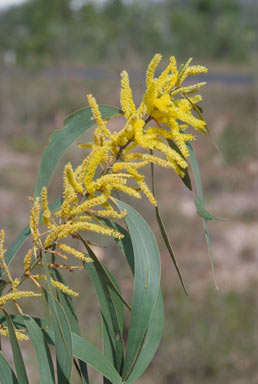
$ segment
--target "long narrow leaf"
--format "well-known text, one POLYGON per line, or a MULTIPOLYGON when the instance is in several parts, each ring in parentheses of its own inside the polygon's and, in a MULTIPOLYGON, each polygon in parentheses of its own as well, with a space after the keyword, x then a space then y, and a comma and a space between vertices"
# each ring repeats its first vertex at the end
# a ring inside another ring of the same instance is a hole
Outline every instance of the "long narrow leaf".
MULTIPOLYGON (((26 328, 24 321, 24 319, 22 315, 17 314, 13 315, 9 315, 16 329, 22 329, 26 328)), ((40 328, 47 328, 50 324, 45 320, 40 318, 32 317, 40 328)), ((8 326, 7 325, 7 320, 5 315, 0 315, 0 325, 8 326)))
POLYGON ((127 384, 131 384, 135 383, 137 379, 141 376, 152 360, 154 355, 161 340, 164 323, 164 313, 163 300, 161 290, 159 290, 159 294, 150 320, 149 326, 145 335, 143 343, 140 352, 136 361, 125 383, 127 384))
MULTIPOLYGON (((73 355, 91 366, 96 370, 102 374, 109 379, 112 384, 122 384, 122 378, 114 367, 112 363, 96 348, 81 337, 72 332, 71 335, 72 339, 73 355)), ((44 332, 47 336, 47 340, 49 344, 54 345, 55 343, 55 333, 53 329, 53 325, 49 325, 45 320, 38 318, 34 318, 34 319, 38 325, 44 327, 44 332)), ((13 315, 12 318, 17 328, 25 326, 23 317, 20 315, 13 315)), ((2 316, 0 319, 0 324, 5 324, 7 321, 6 316, 2 316)))
POLYGON ((106 357, 95 348, 95 347, 79 336, 73 333, 72 334, 73 352, 74 356, 78 357, 80 360, 84 361, 106 377, 113 384, 122 384, 122 379, 121 377, 107 357, 106 357))
MULTIPOLYGON (((188 169, 183 169, 184 175, 184 177, 180 177, 180 178, 188 189, 191 191, 192 191, 192 186, 191 179, 189 174, 188 169)), ((178 153, 183 157, 183 155, 180 150, 177 146, 171 139, 167 139, 167 141, 170 147, 178 153)))
MULTIPOLYGON (((80 336, 80 330, 78 322, 78 320, 73 302, 72 297, 60 291, 58 291, 58 299, 65 312, 69 322, 72 332, 80 336)), ((88 384, 89 382, 87 366, 84 362, 80 361, 79 362, 79 366, 81 378, 83 384, 88 384)), ((62 276, 58 270, 54 268, 51 272, 52 277, 62 283, 65 284, 65 282, 62 276)))
POLYGON ((214 266, 213 256, 210 237, 208 226, 208 220, 217 219, 217 218, 206 211, 204 204, 204 200, 203 191, 200 173, 198 162, 196 157, 192 146, 190 142, 187 142, 187 146, 190 154, 189 161, 191 165, 192 170, 196 188, 198 199, 194 195, 194 200, 196 207, 198 213, 202 219, 204 230, 204 232, 208 248, 209 255, 212 272, 213 277, 216 288, 218 289, 218 286, 216 280, 214 266), (210 214, 208 219, 207 214, 210 214))
POLYGON ((2 352, 0 350, 0 380, 1 384, 19 384, 15 375, 7 360, 5 358, 2 352))
MULTIPOLYGON (((124 308, 123 303, 120 298, 112 288, 107 282, 106 277, 106 272, 94 253, 85 241, 86 249, 89 255, 93 259, 93 263, 83 263, 84 267, 87 271, 95 287, 96 293, 98 298, 101 314, 103 334, 104 354, 113 364, 116 369, 120 371, 123 363, 124 353, 123 339, 124 319, 124 308)), ((110 271, 109 276, 119 291, 119 287, 110 271)))
POLYGON ((12 350, 14 362, 16 370, 16 372, 19 384, 29 384, 29 383, 24 363, 19 344, 17 340, 17 339, 14 328, 13 323, 8 313, 3 309, 2 310, 4 313, 7 323, 12 350))
MULTIPOLYGON (((35 191, 35 196, 39 196, 40 193, 43 186, 47 187, 57 164, 69 146, 81 135, 87 130, 96 124, 94 119, 92 117, 91 109, 87 107, 72 114, 65 119, 64 128, 60 130, 56 130, 50 137, 50 141, 43 153, 39 171, 35 191)), ((108 119, 117 115, 122 114, 120 110, 114 107, 101 104, 100 109, 103 119, 108 119)))
POLYGON ((42 332, 40 328, 32 317, 28 316, 24 316, 24 323, 28 331, 28 334, 31 341, 35 350, 36 355, 39 369, 40 377, 40 384, 50 384, 55 383, 54 373, 54 369, 52 360, 50 352, 47 344, 45 340, 42 332))
POLYGON ((47 293, 47 298, 49 305, 50 312, 53 323, 55 337, 56 355, 57 368, 58 384, 69 384, 70 380, 72 364, 72 347, 71 330, 69 322, 65 313, 62 307, 58 302, 54 296, 53 291, 54 291, 50 281, 50 274, 48 268, 46 256, 43 252, 43 262, 49 290, 47 293))
MULTIPOLYGON (((161 290, 159 290, 159 293, 155 307, 151 316, 149 325, 142 344, 136 361, 125 383, 134 383, 142 374, 148 366, 152 360, 160 343, 161 338, 162 334, 164 321, 164 317, 163 300, 161 290)), ((112 222, 106 219, 105 221, 107 225, 123 234, 124 238, 115 240, 125 256, 131 270, 134 274, 134 253, 132 244, 130 236, 128 232, 122 227, 116 223, 112 222)))
MULTIPOLYGON (((184 282, 181 272, 179 267, 170 241, 164 224, 160 214, 158 206, 155 207, 155 212, 160 231, 165 244, 176 269, 179 278, 183 288, 187 296, 187 291, 184 282)), ((155 187, 154 170, 154 166, 155 165, 151 164, 152 188, 152 192, 155 197, 155 187)))
POLYGON ((158 249, 155 238, 149 226, 143 218, 130 206, 120 201, 116 200, 116 204, 119 206, 120 210, 126 209, 127 213, 125 219, 130 237, 132 242, 134 259, 134 289, 133 302, 126 351, 126 355, 123 370, 123 377, 127 379, 140 353, 144 338, 150 322, 151 316, 157 300, 160 282, 160 258, 158 249))

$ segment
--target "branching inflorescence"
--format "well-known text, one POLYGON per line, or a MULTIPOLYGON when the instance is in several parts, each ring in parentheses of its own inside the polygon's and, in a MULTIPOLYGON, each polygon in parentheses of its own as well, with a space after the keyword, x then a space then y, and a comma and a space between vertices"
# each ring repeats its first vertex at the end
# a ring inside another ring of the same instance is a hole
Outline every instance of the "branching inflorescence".
MULTIPOLYGON (((28 277, 39 289, 46 278, 44 274, 33 274, 34 267, 42 265, 42 255, 44 251, 67 260, 67 254, 85 262, 92 262, 92 259, 64 242, 70 236, 80 238, 78 232, 93 232, 120 239, 123 234, 104 225, 98 218, 122 219, 126 215, 126 211, 118 211, 112 197, 113 192, 121 192, 139 199, 143 193, 155 207, 158 203, 149 188, 141 171, 145 167, 151 163, 167 168, 171 168, 182 178, 188 165, 187 160, 189 154, 186 142, 194 140, 194 135, 186 132, 189 126, 206 135, 206 123, 196 112, 198 108, 197 103, 201 100, 201 96, 196 94, 204 82, 186 86, 182 84, 188 76, 208 72, 204 66, 190 66, 191 60, 178 69, 175 58, 171 57, 168 65, 159 76, 155 78, 155 72, 162 55, 156 54, 150 63, 146 75, 146 91, 138 108, 134 102, 127 72, 121 72, 121 107, 126 122, 119 132, 111 132, 101 114, 97 103, 93 95, 88 95, 88 101, 96 126, 92 143, 80 143, 79 148, 91 151, 75 170, 70 163, 66 164, 64 171, 64 178, 63 200, 60 209, 51 214, 48 204, 47 189, 43 188, 40 196, 32 200, 33 204, 30 216, 30 227, 33 241, 33 245, 24 258, 24 275, 18 279, 13 279, 4 260, 4 231, 1 231, 0 250, 1 267, 6 274, 11 289, 0 298, 0 307, 10 300, 15 302, 21 298, 41 295, 32 291, 19 291, 19 286, 28 277), (44 232, 40 232, 40 211, 45 228, 44 232), (174 141, 175 149, 168 144, 167 139, 174 141)), ((68 294, 77 295, 70 288, 52 278, 51 283, 54 287, 68 294)), ((64 267, 73 268, 63 264, 51 263, 52 268, 64 267)), ((17 330, 17 336, 23 340, 27 336, 17 330)), ((9 330, 1 327, 0 334, 7 335, 9 330)))

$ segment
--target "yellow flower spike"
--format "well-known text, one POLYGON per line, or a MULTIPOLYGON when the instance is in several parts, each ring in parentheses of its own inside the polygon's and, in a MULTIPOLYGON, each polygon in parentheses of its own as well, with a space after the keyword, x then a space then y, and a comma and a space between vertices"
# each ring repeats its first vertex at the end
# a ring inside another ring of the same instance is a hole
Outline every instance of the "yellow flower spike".
POLYGON ((196 104, 201 101, 202 101, 202 96, 200 95, 194 95, 196 96, 188 97, 188 100, 191 102, 189 103, 196 104))
POLYGON ((77 297, 79 294, 79 293, 74 291, 71 289, 66 285, 62 283, 51 278, 51 285, 56 288, 63 292, 63 293, 68 294, 68 295, 77 297))
POLYGON ((114 184, 113 187, 113 189, 123 192, 128 195, 134 197, 138 199, 142 198, 141 197, 140 193, 134 188, 126 185, 118 184, 114 184))
POLYGON ((59 226, 57 231, 54 232, 49 235, 48 236, 45 241, 45 246, 46 248, 50 246, 55 240, 59 240, 63 239, 76 232, 81 231, 87 231, 87 230, 91 231, 105 235, 110 236, 117 238, 121 238, 121 236, 123 237, 119 232, 101 225, 99 225, 87 222, 77 222, 73 223, 69 223, 63 224, 59 226))
POLYGON ((171 96, 168 94, 164 94, 159 98, 154 100, 154 106, 160 110, 161 112, 166 113, 171 105, 172 105, 171 96))
POLYGON ((150 203, 156 207, 157 206, 157 202, 154 196, 147 185, 145 181, 138 181, 139 186, 150 202, 150 203))
POLYGON ((154 144, 154 147, 162 152, 167 156, 169 162, 170 160, 173 165, 173 162, 176 162, 181 168, 185 168, 188 166, 187 163, 181 155, 164 143, 160 141, 156 140, 154 144))
POLYGON ((113 143, 113 145, 118 146, 115 151, 116 154, 120 149, 120 147, 126 145, 130 139, 131 140, 133 137, 134 132, 133 129, 132 124, 133 116, 129 118, 122 129, 112 137, 113 143))
POLYGON ((58 236, 59 239, 66 237, 68 234, 76 232, 81 230, 82 231, 86 231, 88 230, 94 232, 99 233, 103 235, 114 237, 119 239, 123 237, 119 232, 104 226, 97 224, 85 222, 79 222, 74 224, 69 227, 64 228, 63 231, 60 232, 58 236))
POLYGON ((83 194, 83 188, 81 184, 77 181, 73 171, 71 163, 69 163, 71 162, 67 163, 65 167, 65 171, 68 181, 70 184, 74 189, 76 191, 81 194, 83 194))
POLYGON ((6 250, 4 249, 5 235, 5 231, 2 229, 1 228, 0 235, 0 259, 4 260, 4 255, 6 250))
POLYGON ((176 89, 172 92, 171 93, 171 97, 173 97, 178 94, 180 93, 185 94, 197 92, 199 91, 201 87, 206 85, 208 83, 206 82, 200 82, 193 85, 181 87, 176 89))
POLYGON ((1 297, 0 298, 0 306, 1 306, 7 302, 12 300, 13 301, 23 298, 30 297, 40 297, 41 295, 42 294, 38 294, 32 291, 18 291, 16 292, 11 292, 6 294, 1 297))
POLYGON ((146 112, 150 115, 152 116, 152 114, 154 106, 153 104, 154 100, 158 98, 159 94, 159 85, 157 79, 154 79, 148 86, 145 94, 144 95, 143 101, 146 106, 146 112))
POLYGON ((178 79, 176 85, 178 86, 182 83, 182 79, 185 73, 185 72, 190 65, 193 59, 194 58, 189 58, 186 63, 181 65, 178 72, 178 79))
POLYGON ((155 72, 158 65, 161 60, 162 56, 159 54, 155 54, 149 65, 147 69, 146 76, 146 84, 147 88, 149 87, 154 77, 155 72))
POLYGON ((44 247, 46 248, 50 247, 55 240, 56 240, 59 230, 60 227, 58 227, 58 229, 53 232, 50 233, 46 238, 44 243, 44 247))
POLYGON ((147 154, 131 153, 126 156, 126 159, 131 160, 135 160, 140 159, 146 161, 146 162, 156 164, 166 168, 174 168, 170 165, 172 164, 166 160, 163 159, 153 155, 147 154))
POLYGON ((66 170, 64 170, 64 177, 63 175, 64 183, 63 198, 63 202, 60 210, 59 210, 55 212, 55 216, 59 217, 59 216, 63 218, 64 219, 68 216, 69 216, 70 211, 78 202, 78 197, 74 189, 68 180, 67 173, 66 175, 66 170))
POLYGON ((155 135, 157 139, 158 137, 159 136, 160 136, 167 139, 172 139, 173 137, 173 133, 162 128, 149 128, 146 130, 146 134, 148 134, 155 135))
POLYGON ((30 277, 36 279, 34 280, 40 281, 41 280, 46 281, 46 276, 44 275, 37 274, 33 275, 30 275, 30 277))
POLYGON ((78 148, 83 149, 91 149, 93 145, 93 143, 79 143, 77 144, 78 148))
POLYGON ((110 236, 115 238, 122 239, 124 236, 119 232, 110 228, 98 224, 88 223, 78 223, 78 229, 76 230, 87 230, 95 232, 103 235, 110 236))
POLYGON ((101 189, 102 188, 108 188, 112 189, 112 184, 115 182, 120 182, 123 184, 125 184, 126 183, 128 178, 131 178, 131 176, 126 174, 121 173, 118 173, 114 174, 108 174, 98 178, 98 179, 90 184, 87 189, 88 193, 92 194, 96 191, 101 189))
POLYGON ((175 74, 177 71, 176 59, 173 55, 171 58, 170 56, 170 62, 166 68, 163 71, 159 77, 159 85, 162 87, 168 80, 169 74, 174 72, 175 74))
POLYGON ((57 244, 57 247, 62 250, 68 253, 81 260, 82 261, 88 262, 92 262, 92 259, 90 257, 86 257, 83 253, 67 245, 68 244, 57 244))
POLYGON ((157 206, 157 202, 155 198, 149 189, 145 181, 144 180, 144 176, 138 173, 136 169, 129 169, 128 172, 130 172, 139 186, 141 190, 146 196, 149 200, 154 206, 157 206))
POLYGON ((130 86, 128 73, 126 71, 122 71, 121 76, 121 82, 120 103, 123 111, 126 118, 127 119, 132 115, 136 113, 136 108, 133 100, 132 91, 130 86))
POLYGON ((187 123, 197 130, 204 134, 206 134, 206 122, 195 117, 190 113, 184 112, 182 109, 178 108, 176 109, 178 118, 179 119, 184 122, 187 123))
MULTIPOLYGON (((15 335, 16 333, 17 340, 21 341, 25 341, 29 340, 29 337, 25 334, 20 331, 15 330, 15 335)), ((4 336, 9 337, 9 333, 8 329, 4 327, 5 328, 0 328, 0 335, 4 336)))
POLYGON ((204 66, 198 65, 194 65, 196 66, 191 66, 187 67, 183 74, 182 75, 180 79, 181 84, 188 76, 193 75, 198 75, 203 73, 207 73, 208 71, 208 69, 204 66))
POLYGON ((40 210, 40 198, 38 197, 37 196, 35 200, 34 198, 34 203, 32 209, 31 208, 30 221, 30 227, 32 235, 34 242, 38 240, 39 236, 39 228, 40 210))
POLYGON ((144 139, 144 136, 143 129, 146 123, 145 122, 143 119, 138 119, 133 122, 133 127, 135 134, 135 139, 139 145, 140 144, 143 148, 146 148, 147 146, 147 142, 145 137, 144 139))
POLYGON ((143 100, 137 110, 137 114, 139 118, 144 118, 144 117, 147 113, 147 107, 144 101, 145 100, 143 100))
POLYGON ((98 210, 94 212, 91 213, 101 217, 109 217, 115 219, 121 219, 125 217, 127 212, 126 210, 123 211, 119 213, 113 209, 108 209, 104 210, 98 210))
MULTIPOLYGON (((91 221, 92 219, 92 217, 91 216, 81 215, 74 218, 75 219, 78 221, 91 221)), ((90 211, 89 209, 88 214, 90 211)))
POLYGON ((70 215, 73 216, 83 213, 87 212, 88 209, 94 206, 100 205, 106 202, 108 199, 110 195, 110 190, 106 188, 101 195, 97 196, 87 200, 82 203, 78 205, 70 211, 70 215))
POLYGON ((90 94, 88 95, 87 96, 88 102, 92 112, 92 114, 102 135, 105 137, 110 138, 111 136, 111 134, 109 130, 107 129, 106 124, 102 118, 98 105, 95 98, 90 94))
POLYGON ((12 281, 12 292, 17 292, 17 289, 20 284, 20 279, 16 278, 12 281))
POLYGON ((48 199, 47 188, 45 187, 43 187, 41 191, 41 202, 43 210, 43 212, 42 219, 47 228, 51 229, 56 227, 56 223, 54 221, 52 217, 51 212, 48 206, 48 199))
POLYGON ((138 183, 139 181, 143 181, 144 179, 144 175, 139 174, 137 170, 133 168, 129 168, 128 171, 133 177, 136 182, 138 183))
POLYGON ((113 171, 116 172, 120 171, 124 169, 124 170, 128 170, 130 168, 137 168, 135 169, 141 168, 147 165, 149 163, 146 161, 142 161, 137 163, 129 162, 123 161, 125 162, 118 162, 113 165, 113 171))
POLYGON ((166 68, 161 74, 158 79, 158 83, 159 87, 162 92, 167 93, 175 86, 178 79, 178 75, 176 59, 173 55, 171 58, 170 56, 170 62, 168 66, 166 68))
POLYGON ((6 274, 9 280, 9 282, 13 283, 13 280, 9 270, 8 266, 5 261, 5 255, 6 249, 4 249, 5 235, 5 231, 2 229, 0 232, 0 269, 2 269, 6 274))
POLYGON ((84 181, 84 183, 87 190, 87 186, 91 183, 94 176, 97 168, 101 163, 102 161, 106 156, 109 149, 109 145, 106 144, 101 147, 100 147, 92 152, 91 157, 88 163, 87 162, 86 175, 84 181))

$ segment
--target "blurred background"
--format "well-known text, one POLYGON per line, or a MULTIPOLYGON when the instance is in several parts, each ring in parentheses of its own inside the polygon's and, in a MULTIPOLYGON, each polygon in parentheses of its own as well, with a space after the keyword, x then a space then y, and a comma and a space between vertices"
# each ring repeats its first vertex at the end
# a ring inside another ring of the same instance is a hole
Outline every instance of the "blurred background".
MULTIPOLYGON (((201 169, 207 209, 217 216, 227 218, 226 222, 211 222, 210 226, 216 277, 220 288, 218 292, 213 282, 201 220, 196 213, 191 195, 177 177, 162 170, 157 171, 157 186, 161 212, 190 295, 185 297, 155 222, 153 208, 146 202, 134 205, 151 224, 159 244, 162 258, 162 286, 164 294, 166 320, 163 339, 153 362, 138 384, 256 384, 258 380, 258 294, 258 161, 257 157, 258 137, 257 129, 258 107, 257 91, 258 0, 95 0, 32 0, 22 1, 0 0, 0 227, 7 230, 7 244, 11 243, 28 221, 30 205, 26 197, 33 195, 37 172, 42 152, 54 130, 62 127, 65 116, 86 105, 86 94, 93 93, 99 102, 119 106, 120 74, 122 69, 128 70, 136 100, 144 93, 144 70, 155 52, 162 52, 164 67, 169 56, 175 55, 180 64, 192 56, 194 64, 208 65, 209 73, 201 78, 209 83, 202 91, 204 114, 213 137, 198 137, 194 145, 201 169), (227 169, 213 144, 217 143, 228 165, 227 169)), ((82 271, 80 277, 70 274, 66 279, 71 282, 76 279, 75 289, 81 289, 81 294, 77 301, 81 323, 86 337, 98 344, 99 321, 94 291, 87 277, 82 271)), ((120 254, 112 246, 110 251, 102 247, 96 250, 99 256, 119 278, 125 297, 131 292, 130 275, 120 254)), ((50 189, 51 201, 58 197, 61 190, 62 166, 68 159, 78 164, 83 155, 74 145, 68 152, 54 175, 50 189)), ((35 362, 30 348, 25 342, 24 349, 32 383, 37 383, 35 362)), ((17 274, 20 268, 18 260, 13 267, 17 274)), ((96 384, 100 382, 98 376, 92 373, 96 384)), ((89 140, 90 132, 83 139, 89 140)))

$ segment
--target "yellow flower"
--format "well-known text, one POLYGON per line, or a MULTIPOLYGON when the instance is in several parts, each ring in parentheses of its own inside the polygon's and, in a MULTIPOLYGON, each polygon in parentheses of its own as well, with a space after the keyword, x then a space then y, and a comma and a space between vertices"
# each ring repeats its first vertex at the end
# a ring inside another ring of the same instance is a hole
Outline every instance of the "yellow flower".
POLYGON ((45 187, 43 187, 41 191, 41 202, 43 210, 43 214, 42 217, 43 221, 47 228, 55 228, 56 226, 56 225, 53 219, 52 220, 51 212, 48 206, 48 201, 47 188, 45 187))
POLYGON ((33 208, 32 206, 30 217, 30 227, 32 235, 34 242, 38 240, 39 236, 39 228, 40 210, 40 200, 38 196, 34 201, 33 208))
POLYGON ((97 124, 97 128, 94 135, 96 141, 98 142, 102 140, 106 137, 111 137, 111 134, 109 130, 107 129, 106 124, 102 118, 98 105, 95 99, 92 95, 87 95, 88 101, 91 108, 92 113, 95 120, 97 124))
POLYGON ((86 257, 83 253, 71 247, 66 244, 57 244, 57 247, 66 252, 81 260, 82 261, 88 262, 92 262, 92 259, 90 257, 86 257))
POLYGON ((81 184, 77 181, 73 171, 71 163, 70 162, 66 164, 65 168, 66 176, 67 174, 67 179, 70 184, 74 189, 76 191, 81 194, 83 194, 83 188, 81 184))
POLYGON ((0 232, 0 259, 4 260, 5 249, 4 249, 5 233, 3 229, 0 232))
POLYGON ((66 285, 62 283, 51 278, 51 285, 58 289, 64 293, 69 295, 77 297, 79 294, 79 293, 74 291, 71 289, 66 285))
POLYGON ((121 74, 121 86, 120 101, 122 109, 126 118, 129 119, 130 116, 136 113, 136 108, 133 100, 132 93, 130 86, 128 74, 125 70, 121 74))
MULTIPOLYGON (((24 333, 20 331, 16 330, 15 329, 15 333, 18 340, 23 341, 27 341, 29 339, 27 335, 24 333)), ((0 328, 0 335, 4 336, 9 337, 9 332, 8 328, 4 327, 5 328, 0 328)))
POLYGON ((1 297, 0 298, 0 306, 1 306, 6 303, 6 302, 11 300, 14 301, 22 298, 29 297, 38 297, 42 295, 40 294, 35 293, 32 291, 19 291, 15 292, 11 292, 6 294, 1 297))

